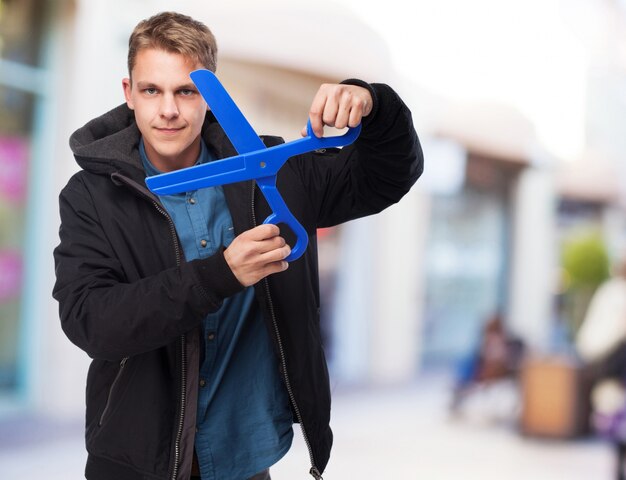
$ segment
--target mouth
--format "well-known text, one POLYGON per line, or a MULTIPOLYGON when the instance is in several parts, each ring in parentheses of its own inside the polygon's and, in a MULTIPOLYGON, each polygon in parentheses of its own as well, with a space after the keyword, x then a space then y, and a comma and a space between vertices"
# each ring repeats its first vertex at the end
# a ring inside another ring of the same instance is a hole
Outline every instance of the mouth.
POLYGON ((185 127, 180 127, 176 128, 168 127, 161 128, 159 127, 155 127, 156 131, 160 133, 166 135, 172 135, 177 133, 183 130, 184 128, 185 127))

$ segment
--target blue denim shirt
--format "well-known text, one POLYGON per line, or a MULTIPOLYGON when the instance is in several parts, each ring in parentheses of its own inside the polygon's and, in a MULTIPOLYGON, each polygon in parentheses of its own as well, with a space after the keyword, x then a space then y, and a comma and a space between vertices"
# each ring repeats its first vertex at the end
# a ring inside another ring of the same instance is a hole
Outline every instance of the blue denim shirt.
MULTIPOLYGON (((256 301, 253 288, 249 287, 224 301, 221 308, 204 319, 204 352, 200 373, 195 448, 203 480, 239 480, 246 479, 276 463, 290 448, 293 436, 293 421, 287 393, 279 373, 278 362, 256 301)), ((222 188, 218 186, 179 194, 162 196, 161 201, 174 222, 187 261, 207 257, 214 254, 222 245, 226 247, 235 239, 232 221, 222 188)), ((142 140, 140 147, 140 154, 148 176, 160 173, 148 160, 142 140)), ((215 159, 203 141, 198 164, 215 159)))

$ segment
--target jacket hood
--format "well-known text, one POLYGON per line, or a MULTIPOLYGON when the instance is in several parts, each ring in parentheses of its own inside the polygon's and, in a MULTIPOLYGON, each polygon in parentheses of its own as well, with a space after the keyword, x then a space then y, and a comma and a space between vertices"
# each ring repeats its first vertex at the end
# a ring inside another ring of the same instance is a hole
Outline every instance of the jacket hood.
POLYGON ((118 170, 137 169, 142 170, 139 152, 139 141, 141 136, 135 121, 134 112, 128 108, 126 104, 122 104, 114 109, 92 120, 74 132, 70 137, 70 146, 77 162, 81 168, 95 173, 108 174, 118 170))

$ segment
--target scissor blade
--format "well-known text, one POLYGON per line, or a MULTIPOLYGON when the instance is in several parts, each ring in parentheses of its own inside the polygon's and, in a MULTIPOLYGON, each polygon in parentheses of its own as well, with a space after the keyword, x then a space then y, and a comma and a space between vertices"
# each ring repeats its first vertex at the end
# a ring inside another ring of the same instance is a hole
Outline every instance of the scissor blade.
POLYGON ((242 154, 265 148, 264 144, 213 72, 204 69, 194 71, 189 75, 205 100, 238 153, 242 154))
POLYGON ((166 195, 184 192, 201 188, 216 186, 248 180, 254 177, 254 173, 245 168, 245 157, 241 156, 236 156, 199 165, 153 176, 146 178, 146 184, 151 191, 159 195, 166 195))

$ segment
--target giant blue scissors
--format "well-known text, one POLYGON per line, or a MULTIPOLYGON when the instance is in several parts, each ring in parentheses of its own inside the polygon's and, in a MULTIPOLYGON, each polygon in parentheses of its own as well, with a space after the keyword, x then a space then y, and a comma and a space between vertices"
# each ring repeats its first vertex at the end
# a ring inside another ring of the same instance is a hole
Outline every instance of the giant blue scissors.
POLYGON ((209 106, 239 155, 146 178, 146 184, 151 191, 159 195, 166 195, 254 179, 273 212, 262 223, 285 224, 296 234, 297 240, 286 260, 290 262, 299 258, 304 252, 308 244, 308 235, 306 231, 289 210, 276 186, 276 176, 279 170, 290 157, 319 149, 345 146, 357 139, 361 129, 361 125, 350 129, 343 135, 319 138, 314 135, 309 121, 307 125, 307 136, 294 141, 267 148, 214 74, 207 70, 196 70, 191 73, 190 77, 209 106))

